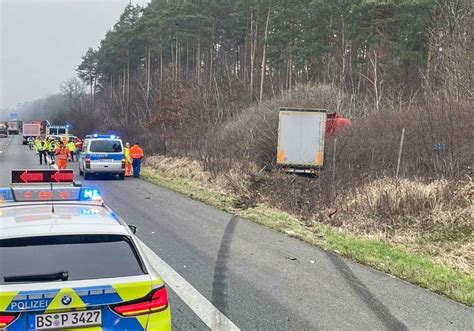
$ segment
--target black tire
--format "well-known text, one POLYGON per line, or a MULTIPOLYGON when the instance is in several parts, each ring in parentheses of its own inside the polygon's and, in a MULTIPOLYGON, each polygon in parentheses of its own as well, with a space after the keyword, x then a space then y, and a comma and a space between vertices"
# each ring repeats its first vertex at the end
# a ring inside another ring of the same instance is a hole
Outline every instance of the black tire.
POLYGON ((91 178, 91 174, 89 173, 84 173, 84 179, 87 180, 91 178))
POLYGON ((118 176, 119 180, 124 180, 125 176, 125 174, 124 173, 120 173, 118 176))

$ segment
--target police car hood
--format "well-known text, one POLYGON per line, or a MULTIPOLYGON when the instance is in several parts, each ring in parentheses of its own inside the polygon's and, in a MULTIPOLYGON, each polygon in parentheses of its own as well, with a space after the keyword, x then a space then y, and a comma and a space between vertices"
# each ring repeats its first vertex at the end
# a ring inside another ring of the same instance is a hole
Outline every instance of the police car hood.
POLYGON ((107 234, 128 235, 124 226, 104 208, 100 206, 75 204, 68 205, 62 204, 56 204, 53 211, 51 204, 42 204, 40 205, 31 205, 17 206, 9 208, 0 208, 0 239, 36 236, 79 234, 107 234))

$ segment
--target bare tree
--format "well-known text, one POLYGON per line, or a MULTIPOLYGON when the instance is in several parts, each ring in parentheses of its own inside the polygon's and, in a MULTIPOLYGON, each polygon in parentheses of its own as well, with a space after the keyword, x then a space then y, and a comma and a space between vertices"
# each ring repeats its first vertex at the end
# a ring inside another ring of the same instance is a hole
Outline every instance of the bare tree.
POLYGON ((383 80, 380 76, 379 66, 378 59, 378 54, 374 49, 373 54, 373 58, 369 53, 369 59, 373 73, 373 77, 371 78, 361 73, 360 75, 364 77, 372 86, 373 90, 369 90, 372 95, 374 99, 374 105, 377 112, 380 110, 380 102, 383 96, 382 89, 383 80))
POLYGON ((65 96, 67 103, 68 107, 68 111, 76 111, 80 109, 81 99, 85 96, 86 92, 86 88, 84 84, 79 79, 75 78, 71 78, 61 83, 60 88, 61 93, 65 96))
POLYGON ((263 94, 264 82, 266 70, 266 52, 268 33, 271 9, 271 4, 270 2, 268 9, 266 20, 264 35, 263 50, 262 54, 261 71, 260 92, 259 98, 259 102, 261 103, 263 99, 263 94))
POLYGON ((434 43, 437 47, 437 54, 439 70, 439 77, 443 84, 447 95, 454 96, 458 101, 466 97, 471 100, 474 96, 473 83, 474 43, 473 30, 474 32, 473 8, 474 6, 471 0, 439 0, 439 6, 440 14, 432 33, 435 39, 434 43))

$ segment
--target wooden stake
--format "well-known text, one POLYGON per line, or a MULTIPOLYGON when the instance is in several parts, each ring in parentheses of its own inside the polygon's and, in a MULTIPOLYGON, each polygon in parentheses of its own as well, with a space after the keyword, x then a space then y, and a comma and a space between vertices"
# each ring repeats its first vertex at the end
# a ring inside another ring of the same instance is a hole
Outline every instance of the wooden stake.
POLYGON ((400 143, 399 150, 397 165, 396 172, 396 178, 400 177, 399 176, 400 167, 402 154, 404 141, 405 129, 404 127, 402 130, 402 131, 400 143))
POLYGON ((337 138, 335 138, 334 141, 333 155, 332 174, 332 194, 334 199, 336 195, 336 186, 335 182, 336 178, 336 161, 337 143, 337 138))

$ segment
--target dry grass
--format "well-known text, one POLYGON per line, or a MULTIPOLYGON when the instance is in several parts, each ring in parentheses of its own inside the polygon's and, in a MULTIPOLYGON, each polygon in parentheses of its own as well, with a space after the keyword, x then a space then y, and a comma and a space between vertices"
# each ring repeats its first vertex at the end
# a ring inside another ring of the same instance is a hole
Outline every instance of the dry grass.
POLYGON ((441 229, 467 229, 474 230, 474 209, 472 201, 474 190, 474 185, 471 179, 457 182, 444 179, 440 179, 427 182, 415 179, 397 179, 386 177, 369 182, 341 196, 338 203, 346 213, 350 214, 355 211, 358 215, 363 216, 368 222, 367 230, 375 228, 388 231, 400 228, 415 228, 421 231, 435 231, 441 229))
POLYGON ((251 177, 236 168, 226 173, 220 173, 213 175, 204 169, 201 162, 195 160, 187 157, 170 157, 159 155, 154 155, 146 159, 146 166, 154 169, 158 169, 165 174, 176 177, 189 179, 197 182, 209 188, 216 189, 222 192, 235 194, 239 199, 239 201, 248 201, 253 195, 250 187, 251 177))
POLYGON ((178 177, 192 179, 197 181, 201 183, 209 183, 211 179, 211 175, 203 170, 203 168, 199 162, 190 158, 184 157, 169 157, 157 155, 146 158, 146 165, 152 168, 159 169, 171 175, 178 177))
POLYGON ((438 261, 455 267, 469 274, 474 274, 474 205, 472 200, 474 195, 474 182, 469 178, 463 181, 454 181, 443 179, 426 182, 421 180, 407 179, 398 180, 385 177, 368 183, 338 197, 337 204, 342 209, 329 223, 346 229, 353 233, 372 238, 382 239, 405 245, 411 250, 432 256, 438 261))

